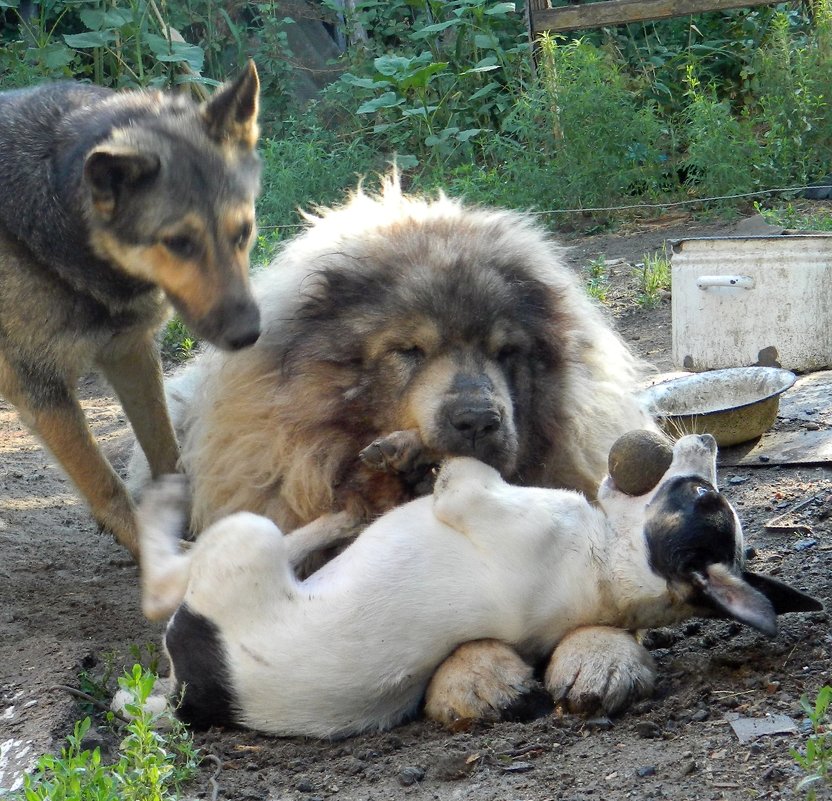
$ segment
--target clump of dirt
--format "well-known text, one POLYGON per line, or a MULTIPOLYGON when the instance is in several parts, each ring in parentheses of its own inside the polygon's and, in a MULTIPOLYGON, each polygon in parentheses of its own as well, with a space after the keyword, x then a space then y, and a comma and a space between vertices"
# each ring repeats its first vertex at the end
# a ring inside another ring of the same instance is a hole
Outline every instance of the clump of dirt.
MULTIPOLYGON (((650 631, 647 641, 660 671, 655 696, 614 719, 584 719, 559 712, 529 723, 503 723, 450 733, 422 719, 388 732, 333 742, 270 738, 247 732, 214 730, 196 737, 198 746, 221 760, 220 798, 366 801, 399 798, 485 801, 567 799, 697 799, 791 798, 801 775, 788 749, 801 747, 808 731, 799 700, 829 682, 830 635, 828 614, 824 612, 784 616, 777 639, 770 640, 732 621, 693 621, 677 628, 650 631), (741 743, 730 724, 736 716, 772 720, 788 715, 795 728, 741 743)), ((162 626, 148 623, 140 613, 137 569, 111 538, 98 532, 66 478, 20 424, 11 406, 0 401, 0 788, 8 789, 18 768, 43 751, 56 750, 83 710, 59 685, 79 686, 78 672, 99 677, 108 665, 132 665, 136 646, 160 641, 162 626)), ((832 494, 829 466, 761 467, 720 468, 720 481, 743 520, 755 570, 777 576, 820 598, 829 609, 832 548, 828 502, 832 494), (776 517, 807 527, 765 528, 776 517)), ((634 265, 669 239, 729 232, 725 224, 706 228, 689 219, 627 233, 574 239, 567 257, 579 269, 603 254, 610 263, 608 306, 624 336, 642 356, 663 371, 670 370, 670 308, 666 299, 649 310, 633 305, 634 265)), ((89 377, 82 387, 85 408, 98 437, 122 458, 130 435, 122 411, 105 386, 89 377)), ((206 762, 189 795, 208 798, 215 764, 206 762)), ((89 736, 108 753, 117 747, 118 737, 102 725, 89 736)), ((796 422, 780 419, 776 426, 794 427, 796 422)))

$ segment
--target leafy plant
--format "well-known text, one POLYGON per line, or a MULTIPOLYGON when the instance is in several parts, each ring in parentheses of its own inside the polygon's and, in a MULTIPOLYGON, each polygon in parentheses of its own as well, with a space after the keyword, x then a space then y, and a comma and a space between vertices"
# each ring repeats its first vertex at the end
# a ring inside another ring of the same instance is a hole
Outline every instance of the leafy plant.
POLYGON ((515 3, 486 0, 450 0, 444 3, 416 2, 395 5, 393 14, 376 15, 386 3, 366 2, 357 4, 358 19, 367 36, 382 33, 379 42, 394 40, 399 46, 394 54, 386 51, 367 60, 357 60, 353 70, 342 75, 340 81, 356 94, 355 114, 370 119, 370 133, 389 143, 405 166, 427 161, 444 165, 473 156, 478 139, 497 129, 503 116, 523 82, 528 45, 520 16, 515 13, 515 3))
POLYGON ((671 287, 671 264, 666 249, 659 252, 645 255, 643 263, 636 266, 638 279, 637 304, 643 307, 650 308, 657 306, 663 295, 671 287))
POLYGON ((3 38, 24 68, 19 73, 29 79, 88 76, 97 83, 116 87, 169 85, 189 81, 204 82, 200 74, 205 59, 202 48, 188 43, 175 34, 171 20, 165 18, 153 0, 128 0, 120 4, 102 5, 96 0, 48 0, 42 3, 24 5, 20 0, 1 0, 0 8, 13 17, 17 26, 3 26, 3 38), (16 29, 17 37, 10 33, 16 29))
POLYGON ((138 664, 119 678, 119 685, 130 693, 131 700, 126 708, 132 719, 126 724, 125 735, 120 744, 117 762, 104 764, 99 748, 89 751, 81 745, 92 723, 89 717, 77 722, 59 756, 45 755, 40 758, 33 773, 25 778, 23 788, 16 797, 17 801, 131 801, 167 801, 175 798, 180 787, 195 775, 200 758, 184 725, 174 720, 171 729, 163 733, 153 728, 159 718, 145 710, 144 705, 151 694, 156 680, 155 675, 138 664))
POLYGON ((166 360, 181 363, 192 357, 198 343, 179 316, 175 316, 168 323, 163 333, 161 345, 161 354, 166 360))
POLYGON ((814 801, 818 796, 818 788, 822 785, 828 787, 832 782, 832 718, 830 718, 830 704, 832 704, 832 687, 825 685, 819 692, 813 704, 805 694, 800 701, 801 705, 811 724, 812 732, 807 739, 804 750, 791 749, 790 753, 800 768, 807 774, 799 783, 796 789, 800 792, 806 791, 809 801, 814 801))
POLYGON ((584 283, 588 294, 593 298, 602 303, 606 302, 609 290, 609 276, 605 257, 600 255, 589 263, 584 269, 584 283))
POLYGON ((832 217, 824 212, 818 212, 813 209, 808 209, 795 202, 790 201, 783 205, 778 205, 767 208, 755 201, 754 208, 769 224, 795 230, 808 231, 832 231, 832 217))

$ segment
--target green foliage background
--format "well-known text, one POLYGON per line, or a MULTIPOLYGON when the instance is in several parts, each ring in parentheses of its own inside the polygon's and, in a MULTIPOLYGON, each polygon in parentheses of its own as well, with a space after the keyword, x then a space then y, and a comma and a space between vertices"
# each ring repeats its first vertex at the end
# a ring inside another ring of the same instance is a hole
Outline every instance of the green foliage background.
MULTIPOLYGON (((48 79, 73 77, 115 87, 180 86, 202 92, 235 73, 248 57, 259 65, 263 86, 264 188, 259 211, 261 235, 255 257, 266 260, 275 242, 296 230, 299 207, 336 202, 363 176, 371 181, 395 159, 414 189, 442 187, 476 201, 533 209, 584 209, 732 195, 813 182, 829 172, 832 113, 827 97, 832 80, 832 39, 829 0, 758 7, 581 32, 569 37, 544 37, 537 43, 535 69, 522 12, 514 3, 491 0, 356 0, 354 16, 346 17, 336 0, 308 4, 342 46, 342 55, 330 67, 335 78, 310 101, 301 105, 292 86, 297 62, 290 45, 293 20, 280 2, 242 2, 238 0, 52 0, 23 6, 20 0, 1 0, 0 87, 9 88, 48 79)), ((594 212, 594 218, 604 223, 613 214, 594 212)))

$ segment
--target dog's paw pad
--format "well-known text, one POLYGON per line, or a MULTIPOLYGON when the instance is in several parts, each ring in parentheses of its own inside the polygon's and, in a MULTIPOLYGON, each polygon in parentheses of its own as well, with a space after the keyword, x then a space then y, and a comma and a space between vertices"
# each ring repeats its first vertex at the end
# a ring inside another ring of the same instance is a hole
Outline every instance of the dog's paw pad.
POLYGON ((388 472, 406 472, 414 466, 423 453, 423 446, 418 432, 414 430, 401 430, 376 439, 359 453, 360 459, 368 466, 376 470, 388 472))
MULTIPOLYGON (((527 664, 509 647, 497 641, 485 640, 463 644, 437 669, 427 690, 425 712, 428 717, 451 729, 457 727, 460 722, 495 721, 523 713, 524 700, 531 704, 538 684, 534 681, 532 668, 527 664)), ((527 717, 533 717, 530 707, 525 710, 527 717)))
POLYGON ((600 711, 612 714, 651 694, 654 686, 655 670, 652 658, 630 633, 619 629, 604 627, 586 627, 572 632, 564 638, 554 651, 545 674, 545 684, 555 701, 564 702, 570 711, 585 714, 600 711))

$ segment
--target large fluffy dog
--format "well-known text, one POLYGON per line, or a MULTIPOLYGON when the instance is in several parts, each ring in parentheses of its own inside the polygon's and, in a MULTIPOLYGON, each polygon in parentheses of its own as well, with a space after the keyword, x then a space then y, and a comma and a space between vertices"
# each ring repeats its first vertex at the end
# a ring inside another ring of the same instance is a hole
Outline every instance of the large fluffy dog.
MULTIPOLYGON (((346 205, 309 218, 309 229, 289 243, 256 285, 265 325, 257 345, 241 354, 208 353, 168 392, 173 415, 181 429, 182 461, 193 487, 193 526, 198 531, 228 513, 244 510, 266 515, 286 533, 314 521, 328 531, 354 532, 373 518, 430 488, 430 466, 445 454, 471 456, 493 466, 511 483, 577 489, 593 497, 605 472, 608 449, 619 434, 651 423, 632 395, 639 365, 561 260, 561 251, 530 217, 508 211, 467 207, 443 196, 432 201, 404 195, 393 177, 377 197, 358 191, 346 205)), ((469 646, 446 677, 438 676, 431 713, 447 721, 459 716, 479 717, 519 696, 527 685, 513 658, 498 647, 469 646), (491 693, 481 681, 475 694, 456 680, 472 674, 472 659, 481 657, 495 677, 491 693), (491 668, 502 652, 499 670, 491 668)))
MULTIPOLYGON (((433 497, 419 499, 389 512, 367 528, 349 548, 302 583, 295 578, 291 563, 319 545, 314 525, 285 538, 269 519, 241 512, 213 524, 185 554, 179 552, 178 534, 187 512, 181 477, 162 482, 147 494, 140 511, 146 611, 173 614, 165 636, 183 719, 198 726, 237 724, 282 735, 341 736, 394 725, 416 711, 433 671, 454 648, 471 637, 494 638, 511 645, 530 662, 551 658, 544 678, 548 689, 558 698, 576 681, 569 632, 586 625, 634 628, 669 625, 695 615, 733 617, 773 636, 778 613, 822 608, 817 601, 772 579, 744 570, 742 529, 734 511, 715 486, 716 443, 710 435, 690 435, 676 442, 671 465, 654 489, 639 498, 622 494, 608 478, 599 492, 600 509, 577 492, 509 486, 493 468, 468 457, 450 459, 440 470, 433 497)), ((610 628, 605 635, 647 666, 651 658, 628 632, 610 628)))
POLYGON ((248 254, 253 235, 255 198, 259 187, 259 162, 254 149, 257 136, 258 78, 252 63, 237 80, 225 86, 202 106, 172 93, 131 91, 118 93, 99 87, 68 82, 0 93, 0 391, 56 457, 90 505, 95 518, 132 552, 138 551, 133 505, 126 488, 95 444, 74 391, 80 373, 98 367, 114 387, 155 475, 176 470, 179 448, 166 410, 156 333, 173 304, 198 334, 221 348, 236 349, 250 345, 259 335, 259 314, 248 284, 248 254))

